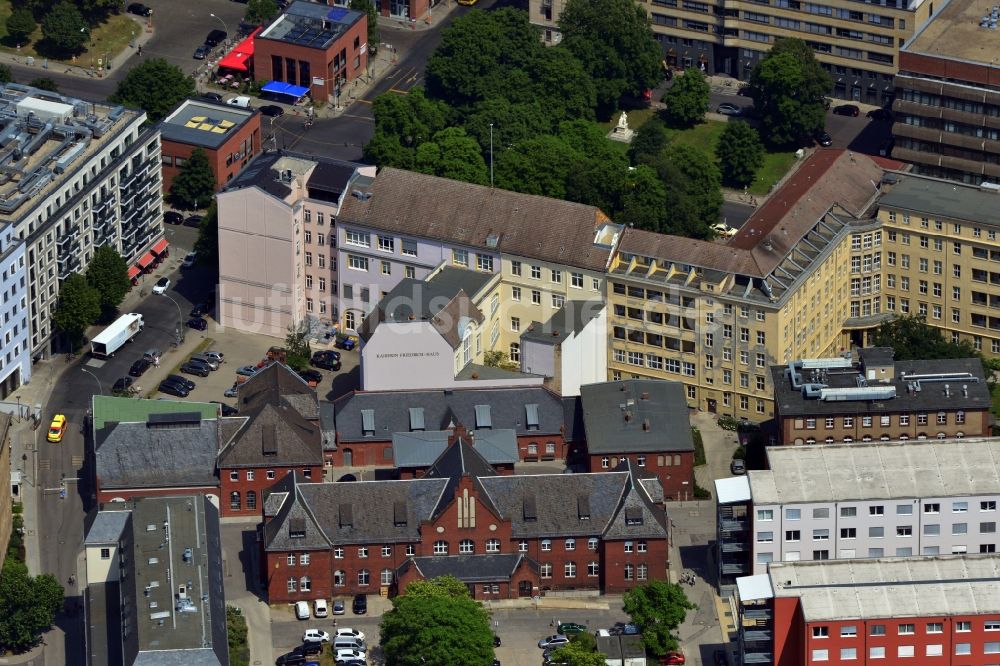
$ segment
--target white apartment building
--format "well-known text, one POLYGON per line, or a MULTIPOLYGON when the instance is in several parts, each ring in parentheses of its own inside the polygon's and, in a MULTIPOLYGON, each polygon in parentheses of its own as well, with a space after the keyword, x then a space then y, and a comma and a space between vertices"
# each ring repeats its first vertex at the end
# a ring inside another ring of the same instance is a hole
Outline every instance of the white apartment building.
POLYGON ((997 552, 1000 491, 1000 438, 943 442, 929 441, 767 448, 770 470, 747 472, 751 503, 753 575, 766 573, 770 562, 997 552))
MULTIPOLYGON (((144 126, 146 119, 144 112, 89 102, 16 84, 0 86, 0 167, 0 224, 12 225, 17 239, 25 242, 27 295, 22 310, 14 313, 16 322, 24 321, 30 333, 30 355, 36 358, 49 354, 52 335, 51 313, 57 301, 60 283, 73 272, 84 272, 97 246, 110 245, 132 264, 150 255, 147 265, 153 263, 154 243, 162 237, 160 143, 158 130, 144 126)), ((160 253, 166 252, 166 244, 161 240, 160 253)))

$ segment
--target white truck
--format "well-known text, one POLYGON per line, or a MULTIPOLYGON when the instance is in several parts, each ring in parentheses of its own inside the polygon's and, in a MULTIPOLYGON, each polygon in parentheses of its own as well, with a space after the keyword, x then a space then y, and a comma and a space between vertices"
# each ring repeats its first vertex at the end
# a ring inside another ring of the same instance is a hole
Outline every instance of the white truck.
POLYGON ((105 358, 111 357, 126 343, 132 340, 144 327, 143 316, 137 313, 124 314, 91 340, 91 354, 96 357, 105 358))

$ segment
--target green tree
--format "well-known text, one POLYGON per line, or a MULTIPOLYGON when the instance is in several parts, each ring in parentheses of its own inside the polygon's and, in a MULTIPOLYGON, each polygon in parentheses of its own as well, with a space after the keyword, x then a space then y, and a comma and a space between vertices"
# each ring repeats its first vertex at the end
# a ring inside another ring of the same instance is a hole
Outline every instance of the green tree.
POLYGON ((776 146, 790 146, 824 128, 827 104, 825 98, 832 85, 830 77, 817 60, 813 51, 803 40, 791 38, 779 38, 769 52, 752 71, 749 81, 755 107, 765 131, 768 142, 776 146))
POLYGON ((687 128, 702 122, 709 100, 709 86, 704 74, 697 67, 691 67, 686 69, 682 75, 674 79, 663 100, 667 106, 665 114, 667 118, 674 127, 687 128))
POLYGON ((870 347, 888 347, 894 349, 894 360, 945 359, 982 357, 967 340, 956 343, 946 339, 939 328, 927 324, 924 316, 916 315, 904 315, 883 323, 874 329, 870 335, 870 347))
POLYGON ((105 318, 117 312, 117 307, 124 299, 130 287, 130 282, 128 276, 128 265, 125 259, 110 245, 101 245, 95 252, 86 272, 87 283, 99 293, 102 312, 105 318))
POLYGON ((629 157, 633 164, 647 164, 655 161, 667 146, 668 138, 666 125, 658 116, 654 116, 644 123, 637 129, 629 150, 629 157))
POLYGON ((574 54, 594 80, 597 93, 598 117, 606 120, 617 107, 619 99, 626 93, 638 94, 646 89, 654 87, 661 77, 662 50, 654 39, 649 21, 643 8, 632 0, 568 0, 560 16, 559 26, 564 39, 558 48, 565 48, 574 54))
POLYGON ((66 334, 71 344, 75 348, 79 344, 87 327, 97 320, 101 313, 101 296, 99 292, 88 284, 84 276, 78 273, 73 273, 61 284, 57 306, 53 316, 53 322, 57 329, 66 334))
POLYGON ((184 208, 205 208, 211 203, 216 190, 216 179, 207 155, 203 149, 195 148, 189 157, 185 160, 178 173, 173 180, 170 191, 172 199, 184 208))
POLYGON ((381 166, 392 166, 400 168, 412 168, 419 145, 432 139, 435 134, 450 125, 448 121, 449 107, 440 101, 428 99, 420 88, 415 88, 404 96, 393 93, 385 93, 376 98, 373 104, 373 113, 376 125, 376 133, 364 149, 365 160, 381 166))
POLYGON ((37 23, 30 9, 24 7, 20 7, 13 10, 6 22, 6 30, 8 35, 18 44, 26 44, 37 28, 37 23))
POLYGON ((415 169, 420 172, 451 179, 485 185, 489 183, 487 167, 482 155, 482 150, 474 138, 468 136, 463 128, 457 127, 450 127, 435 133, 432 142, 421 144, 417 150, 415 169))
POLYGON ((589 634, 580 634, 581 639, 575 637, 566 645, 553 652, 551 661, 558 663, 564 663, 570 666, 605 666, 606 662, 603 654, 596 651, 595 638, 589 634))
POLYGON ((509 370, 519 370, 519 364, 511 360, 506 352, 494 350, 484 352, 484 365, 497 368, 509 370))
POLYGON ((309 342, 310 334, 310 330, 307 322, 303 320, 295 324, 289 326, 285 342, 286 354, 286 364, 295 371, 303 370, 307 368, 311 357, 311 350, 309 342))
POLYGON ((490 126, 492 124, 492 140, 495 156, 520 142, 544 134, 552 133, 551 119, 538 100, 526 103, 512 103, 507 98, 495 97, 476 104, 471 113, 464 118, 464 127, 467 133, 476 140, 483 150, 484 157, 488 164, 491 135, 490 126))
POLYGON ((382 648, 386 663, 396 666, 421 666, 432 663, 436 666, 490 666, 493 662, 493 635, 488 614, 481 605, 469 596, 467 588, 457 579, 446 577, 444 583, 436 579, 414 582, 407 586, 406 593, 392 600, 393 609, 383 615, 380 628, 382 648))
POLYGON ((379 13, 376 4, 373 0, 350 0, 349 5, 351 9, 365 13, 367 20, 367 34, 369 58, 374 57, 380 43, 380 32, 378 22, 379 13))
POLYGON ((194 80, 178 67, 169 63, 165 59, 155 58, 143 62, 129 71, 119 84, 114 94, 108 99, 112 102, 145 110, 149 121, 155 122, 163 118, 183 100, 195 94, 194 80))
POLYGON ((709 236, 709 227, 717 222, 723 201, 721 190, 721 175, 713 159, 695 146, 681 145, 670 145, 657 163, 657 170, 668 192, 668 207, 676 217, 674 223, 683 223, 684 227, 672 230, 681 235, 702 238, 709 236), (687 200, 674 202, 679 210, 674 211, 671 202, 672 197, 687 200))
POLYGON ((48 574, 31 577, 25 565, 21 562, 9 557, 5 562, 0 577, 0 606, 5 610, 0 616, 0 647, 14 651, 22 651, 36 644, 41 634, 53 624, 56 614, 63 604, 64 591, 54 577, 48 574))
POLYGON ((241 609, 227 604, 226 611, 226 623, 230 662, 230 666, 248 666, 249 662, 248 635, 248 626, 241 609))
POLYGON ((653 581, 641 586, 631 589, 623 595, 623 609, 640 628, 644 645, 652 654, 664 654, 678 648, 678 640, 674 632, 685 619, 687 611, 695 609, 695 605, 688 600, 681 586, 663 581, 653 581))
POLYGON ((566 179, 571 169, 581 159, 581 155, 559 137, 550 135, 543 135, 523 142, 501 153, 497 153, 494 161, 496 185, 505 189, 531 194, 537 194, 562 199, 566 194, 566 179))
POLYGON ((28 85, 39 89, 58 93, 59 92, 57 83, 50 77, 39 77, 30 81, 28 85))
POLYGON ((0 83, 8 83, 13 81, 13 77, 11 69, 6 65, 0 65, 0 83))
POLYGON ((247 4, 247 10, 244 19, 247 23, 254 25, 261 25, 270 22, 279 12, 277 4, 274 0, 249 0, 247 4))
POLYGON ((620 209, 614 216, 615 221, 641 229, 658 232, 666 232, 671 230, 667 224, 667 190, 654 169, 645 165, 639 165, 629 172, 621 200, 620 209))
POLYGON ((82 14, 76 5, 65 0, 52 8, 45 16, 42 22, 42 33, 46 41, 58 54, 70 54, 79 53, 90 38, 89 27, 82 14))
POLYGON ((723 183, 733 187, 745 187, 752 183, 758 169, 764 164, 765 150, 757 130, 744 121, 730 121, 722 132, 715 150, 723 183))
POLYGON ((217 203, 213 200, 209 206, 199 226, 198 237, 194 246, 198 259, 198 263, 217 268, 218 264, 218 222, 217 203))

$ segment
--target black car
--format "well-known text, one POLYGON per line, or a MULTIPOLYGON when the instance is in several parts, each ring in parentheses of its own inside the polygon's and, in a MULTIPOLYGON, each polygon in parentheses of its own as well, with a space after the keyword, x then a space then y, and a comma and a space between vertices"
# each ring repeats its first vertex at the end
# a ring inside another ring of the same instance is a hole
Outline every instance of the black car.
POLYGON ((841 115, 855 117, 859 116, 860 110, 858 106, 851 104, 845 104, 843 105, 839 105, 833 108, 833 113, 836 115, 841 115))
POLYGON ((141 3, 130 3, 127 8, 127 12, 135 15, 148 17, 152 15, 153 9, 141 3))
POLYGON ((181 385, 168 381, 164 381, 159 384, 158 389, 159 392, 183 398, 189 396, 189 391, 181 385))
POLYGON ((210 308, 209 304, 203 302, 195 305, 190 312, 189 315, 191 318, 201 317, 209 312, 210 308))
POLYGON ((202 99, 208 100, 222 103, 223 99, 222 95, 212 92, 206 92, 201 95, 202 99))
POLYGON ((204 44, 210 47, 214 47, 225 41, 227 38, 227 32, 217 29, 213 29, 207 36, 204 44))
POLYGON ((166 377, 164 381, 171 381, 182 385, 189 390, 193 390, 196 386, 195 382, 180 375, 171 374, 166 377))
POLYGON ((179 370, 183 373, 195 375, 203 377, 208 377, 211 371, 207 366, 190 362, 188 362, 180 366, 179 370))
POLYGON ((164 213, 164 222, 168 224, 178 225, 182 224, 184 220, 183 215, 175 211, 168 211, 164 213))
POLYGON ((820 146, 827 147, 832 146, 832 138, 827 132, 823 131, 816 132, 815 138, 817 142, 820 146))
POLYGON ((323 643, 307 642, 293 649, 294 652, 308 656, 321 654, 323 651, 323 643))
POLYGON ((277 666, 297 666, 306 662, 306 656, 296 651, 292 651, 278 657, 275 662, 277 666))
POLYGON ((499 636, 495 634, 493 638, 493 643, 494 647, 500 647, 501 645, 501 640, 499 636))
POLYGON ((128 376, 117 379, 113 385, 112 392, 115 395, 127 394, 134 381, 132 377, 128 376))
POLYGON ((207 45, 201 45, 194 51, 193 56, 194 59, 203 60, 207 58, 211 51, 211 47, 207 45))
POLYGON ((129 371, 129 375, 133 377, 140 377, 145 373, 152 364, 148 359, 139 359, 133 363, 129 371))
POLYGON ((367 596, 363 594, 357 594, 354 598, 352 608, 353 613, 357 615, 363 615, 367 613, 367 596))
POLYGON ((211 403, 219 405, 221 412, 222 416, 226 417, 231 416, 235 416, 239 413, 237 409, 227 404, 223 403, 219 401, 210 401, 211 403))
POLYGON ((319 368, 328 370, 339 371, 341 368, 340 353, 333 351, 320 351, 314 353, 310 360, 310 364, 319 368))
POLYGON ((275 105, 264 105, 258 108, 262 114, 266 116, 273 117, 279 117, 284 114, 284 110, 282 107, 275 105))
POLYGON ((311 382, 320 383, 323 378, 322 374, 315 370, 305 369, 298 372, 300 377, 307 382, 311 382))
POLYGON ((193 317, 187 322, 187 326, 193 329, 201 331, 205 331, 208 325, 207 320, 201 317, 193 317))
POLYGON ((871 119, 879 121, 883 120, 892 121, 892 113, 888 110, 883 108, 880 108, 869 111, 866 116, 871 119))
POLYGON ((184 226, 193 227, 199 227, 203 218, 199 215, 191 215, 184 220, 184 226))

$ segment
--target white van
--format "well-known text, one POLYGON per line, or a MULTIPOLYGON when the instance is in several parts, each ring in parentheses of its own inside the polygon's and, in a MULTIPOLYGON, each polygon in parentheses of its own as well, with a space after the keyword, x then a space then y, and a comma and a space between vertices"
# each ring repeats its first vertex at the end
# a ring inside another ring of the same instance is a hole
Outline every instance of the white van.
POLYGON ((308 602, 304 601, 298 601, 295 605, 295 612, 297 620, 308 620, 310 617, 310 610, 308 602))
POLYGON ((247 96, 238 96, 224 102, 228 105, 235 106, 243 108, 251 108, 251 98, 247 96))

